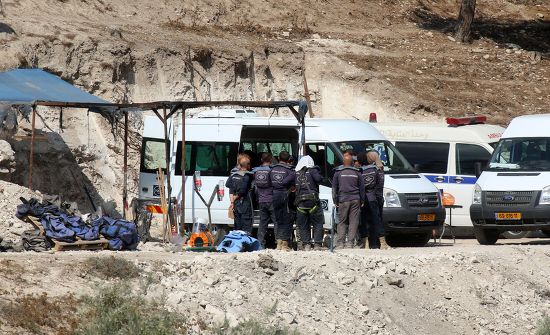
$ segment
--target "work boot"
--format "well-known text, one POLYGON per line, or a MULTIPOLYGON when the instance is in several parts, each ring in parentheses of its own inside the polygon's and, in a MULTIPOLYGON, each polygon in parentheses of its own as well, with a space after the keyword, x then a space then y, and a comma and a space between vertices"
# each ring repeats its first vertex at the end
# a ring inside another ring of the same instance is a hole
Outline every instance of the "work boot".
POLYGON ((370 247, 369 242, 367 238, 365 238, 364 243, 364 247, 365 249, 369 249, 370 247))
POLYGON ((282 240, 277 240, 277 243, 276 250, 281 250, 281 244, 282 240))
POLYGON ((388 245, 384 236, 383 236, 379 238, 380 242, 380 249, 385 250, 390 249, 392 248, 388 245))
POLYGON ((287 252, 290 252, 292 250, 289 246, 289 245, 288 241, 282 240, 281 240, 280 244, 281 242, 280 248, 279 250, 287 252))

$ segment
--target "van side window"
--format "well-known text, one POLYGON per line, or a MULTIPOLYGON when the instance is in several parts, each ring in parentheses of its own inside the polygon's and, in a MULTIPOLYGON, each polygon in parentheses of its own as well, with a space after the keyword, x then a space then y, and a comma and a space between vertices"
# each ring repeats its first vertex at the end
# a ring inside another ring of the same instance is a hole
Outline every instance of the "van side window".
POLYGON ((330 187, 331 180, 333 175, 334 168, 342 164, 339 156, 335 154, 335 151, 324 143, 319 143, 315 144, 307 143, 307 154, 314 160, 315 164, 320 167, 323 176, 323 180, 322 185, 330 187))
POLYGON ((403 154, 410 164, 414 166, 418 172, 422 173, 445 174, 447 173, 448 160, 450 143, 439 143, 417 142, 396 142, 395 145, 399 152, 403 154))
MULTIPOLYGON (((200 171, 203 176, 228 176, 232 168, 235 167, 238 149, 238 143, 197 142, 186 142, 185 148, 186 150, 186 158, 185 175, 191 175, 196 171, 200 171)), ((182 175, 182 147, 181 142, 178 142, 176 157, 176 175, 182 175)))
POLYGON ((456 157, 457 175, 475 175, 475 163, 480 162, 482 166, 486 166, 491 158, 491 154, 484 148, 480 146, 471 144, 456 144, 456 157))
POLYGON ((164 139, 143 138, 142 151, 140 169, 141 172, 150 173, 157 173, 159 168, 166 170, 166 149, 164 139))

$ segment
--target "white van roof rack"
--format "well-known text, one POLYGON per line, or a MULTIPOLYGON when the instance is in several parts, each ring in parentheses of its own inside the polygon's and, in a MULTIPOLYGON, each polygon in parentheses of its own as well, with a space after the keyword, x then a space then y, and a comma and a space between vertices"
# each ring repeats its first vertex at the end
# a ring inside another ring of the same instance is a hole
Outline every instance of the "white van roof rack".
POLYGON ((203 111, 196 115, 197 118, 236 118, 253 117, 257 117, 258 115, 255 110, 247 109, 215 109, 211 110, 203 111))

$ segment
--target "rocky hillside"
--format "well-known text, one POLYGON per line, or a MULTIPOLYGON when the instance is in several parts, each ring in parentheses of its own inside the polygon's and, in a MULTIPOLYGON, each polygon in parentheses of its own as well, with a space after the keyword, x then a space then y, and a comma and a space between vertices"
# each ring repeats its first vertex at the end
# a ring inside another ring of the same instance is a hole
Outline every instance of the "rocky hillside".
MULTIPOLYGON (((474 28, 475 42, 467 45, 456 43, 451 35, 458 7, 456 0, 372 0, 366 1, 346 0, 336 3, 324 0, 293 1, 177 0, 152 1, 138 0, 132 2, 93 0, 2 0, 0 19, 0 70, 20 67, 40 67, 59 75, 90 92, 112 101, 145 101, 169 99, 295 99, 303 97, 303 77, 305 73, 313 100, 313 111, 317 117, 366 118, 370 112, 377 112, 380 119, 439 119, 448 115, 487 114, 492 122, 505 124, 513 115, 546 112, 549 97, 550 5, 546 0, 508 0, 480 1, 474 28)), ((120 196, 120 139, 112 134, 110 126, 102 120, 75 113, 68 125, 77 129, 54 136, 67 146, 43 147, 46 162, 60 155, 72 164, 83 165, 86 182, 110 185, 98 191, 102 198, 120 196)), ((23 185, 28 143, 9 138, 18 158, 18 170, 11 180, 23 185)), ((38 123, 48 133, 57 133, 57 112, 44 111, 45 118, 38 123)), ((132 155, 139 149, 139 115, 133 118, 135 134, 132 155)), ((39 188, 45 192, 57 192, 58 179, 53 178, 39 188)), ((21 120, 21 128, 28 128, 26 121, 21 120)))

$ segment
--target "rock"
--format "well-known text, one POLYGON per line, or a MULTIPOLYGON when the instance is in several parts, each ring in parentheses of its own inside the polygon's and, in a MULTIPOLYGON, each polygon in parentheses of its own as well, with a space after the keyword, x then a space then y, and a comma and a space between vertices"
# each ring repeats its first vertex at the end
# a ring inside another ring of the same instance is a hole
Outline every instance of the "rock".
POLYGON ((387 274, 388 272, 387 268, 385 267, 381 267, 379 268, 374 270, 373 272, 376 276, 380 277, 387 274))
POLYGON ((450 41, 455 42, 456 42, 456 39, 453 37, 448 35, 447 37, 450 41))
POLYGON ((387 279, 386 280, 387 284, 394 286, 396 286, 400 288, 403 288, 404 286, 404 284, 401 278, 393 277, 394 276, 389 276, 385 278, 387 279))
POLYGON ((475 264, 479 263, 479 261, 475 256, 470 258, 470 263, 475 264))
POLYGON ((545 18, 545 15, 541 13, 537 13, 537 18, 541 20, 545 18))
POLYGON ((490 59, 490 55, 487 54, 482 57, 486 60, 490 59))
POLYGON ((206 277, 201 280, 205 285, 212 287, 219 283, 220 279, 219 278, 207 277, 206 277))
POLYGON ((475 48, 471 49, 471 52, 476 53, 481 53, 485 52, 485 49, 483 48, 475 48))
POLYGON ((397 264, 394 262, 392 261, 387 263, 388 270, 392 272, 396 272, 397 264))
POLYGON ((359 305, 357 309, 361 314, 366 315, 370 312, 370 309, 365 305, 359 305))
POLYGON ((344 277, 343 277, 339 280, 340 284, 345 285, 350 285, 356 281, 356 280, 355 276, 346 276, 344 277))
POLYGON ((311 37, 313 39, 320 39, 321 37, 319 34, 315 33, 316 34, 312 34, 311 37))
POLYGON ((268 269, 272 271, 272 272, 280 270, 279 269, 279 262, 273 258, 274 257, 270 254, 259 254, 258 258, 256 262, 259 267, 263 269, 268 269))
POLYGON ((418 69, 415 71, 419 74, 423 74, 423 71, 419 69, 418 69))
POLYGON ((290 32, 286 31, 283 31, 281 34, 282 36, 288 38, 290 36, 290 32))

